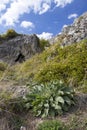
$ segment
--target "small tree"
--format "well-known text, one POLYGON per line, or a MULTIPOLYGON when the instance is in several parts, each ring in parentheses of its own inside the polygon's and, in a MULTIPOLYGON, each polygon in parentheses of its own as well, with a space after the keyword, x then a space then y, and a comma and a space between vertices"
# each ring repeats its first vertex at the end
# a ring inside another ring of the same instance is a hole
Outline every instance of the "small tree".
POLYGON ((18 35, 18 33, 16 33, 16 31, 12 29, 8 29, 5 35, 7 38, 12 38, 18 35))

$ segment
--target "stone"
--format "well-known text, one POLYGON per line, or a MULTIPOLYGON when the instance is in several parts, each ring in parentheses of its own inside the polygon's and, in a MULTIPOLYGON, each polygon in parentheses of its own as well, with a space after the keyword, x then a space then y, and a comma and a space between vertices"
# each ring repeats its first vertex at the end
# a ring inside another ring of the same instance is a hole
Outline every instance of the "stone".
POLYGON ((6 40, 8 39, 4 40, 0 39, 0 44, 1 42, 0 47, 0 61, 3 61, 11 64, 15 64, 17 62, 22 62, 32 57, 34 54, 42 52, 41 51, 40 46, 40 42, 38 37, 34 34, 30 35, 21 35, 23 34, 19 35, 13 38, 6 40))
POLYGON ((50 40, 52 45, 52 40, 54 44, 55 43, 59 40, 60 41, 62 41, 61 46, 63 45, 64 46, 73 44, 71 43, 79 42, 83 39, 87 39, 87 12, 86 12, 78 18, 75 19, 73 23, 74 24, 72 24, 68 26, 63 27, 61 34, 56 36, 49 40, 49 42, 50 40))

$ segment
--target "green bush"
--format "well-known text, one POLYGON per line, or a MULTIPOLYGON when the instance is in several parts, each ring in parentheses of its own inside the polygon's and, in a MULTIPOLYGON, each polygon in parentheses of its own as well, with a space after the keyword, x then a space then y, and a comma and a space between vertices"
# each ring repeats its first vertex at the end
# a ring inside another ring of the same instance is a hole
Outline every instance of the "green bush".
POLYGON ((45 47, 49 47, 50 45, 48 40, 42 39, 40 41, 40 46, 43 51, 45 48, 45 47))
POLYGON ((6 69, 7 65, 6 63, 2 62, 0 62, 0 71, 4 71, 6 69))
MULTIPOLYGON (((72 82, 75 87, 79 86, 83 81, 85 77, 87 68, 87 40, 82 41, 81 43, 75 44, 61 48, 61 47, 53 49, 53 52, 50 51, 50 54, 45 52, 43 54, 43 58, 45 53, 46 56, 44 57, 49 57, 49 61, 47 58, 45 62, 42 63, 44 64, 39 67, 41 67, 37 72, 34 77, 34 80, 40 82, 45 82, 49 81, 53 79, 59 79, 59 80, 61 79, 68 84, 72 82)), ((49 50, 46 51, 49 52, 49 50)))
POLYGON ((68 111, 69 107, 73 104, 74 104, 74 99, 73 97, 74 93, 73 89, 72 89, 69 87, 65 86, 65 84, 60 81, 51 81, 53 82, 38 85, 34 85, 30 87, 29 92, 30 93, 26 95, 25 100, 26 108, 28 109, 32 108, 36 116, 41 116, 42 118, 46 117, 50 115, 51 116, 55 116, 59 114, 61 114, 65 111, 68 111))
POLYGON ((12 38, 18 35, 15 31, 16 30, 10 29, 8 29, 6 33, 6 37, 11 38, 12 38))
POLYGON ((51 120, 47 121, 42 122, 44 123, 39 124, 38 128, 36 129, 39 130, 68 130, 61 121, 54 120, 51 120))
POLYGON ((19 35, 16 31, 12 29, 8 29, 6 33, 1 36, 1 37, 5 39, 8 38, 13 38, 19 35))

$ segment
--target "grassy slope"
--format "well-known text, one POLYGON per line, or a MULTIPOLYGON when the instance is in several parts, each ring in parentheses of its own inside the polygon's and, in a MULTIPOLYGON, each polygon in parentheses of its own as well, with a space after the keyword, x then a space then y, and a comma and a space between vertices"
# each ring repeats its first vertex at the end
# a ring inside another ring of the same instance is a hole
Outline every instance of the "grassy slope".
MULTIPOLYGON (((15 81, 23 83, 29 82, 29 80, 31 80, 39 82, 46 82, 55 79, 60 79, 64 80, 68 85, 69 83, 76 87, 79 86, 78 88, 83 92, 87 92, 87 51, 87 40, 84 40, 80 42, 81 43, 70 45, 72 46, 67 46, 63 48, 58 45, 57 43, 54 45, 53 45, 46 50, 42 53, 38 55, 33 56, 31 59, 21 64, 17 64, 9 68, 8 66, 2 63, 0 63, 0 67, 1 77, 3 76, 3 72, 5 76, 4 78, 6 79, 15 81)), ((82 108, 80 108, 76 111, 60 117, 63 122, 65 122, 65 124, 69 124, 69 128, 72 128, 72 130, 80 130, 80 128, 84 130, 85 130, 87 122, 87 110, 85 106, 81 109, 83 110, 79 110, 82 108)), ((36 120, 38 120, 39 123, 41 120, 42 119, 37 119, 35 120, 35 116, 34 118, 32 114, 31 118, 29 112, 29 118, 27 114, 26 120, 23 116, 23 118, 27 121, 27 124, 29 124, 29 128, 32 127, 31 129, 34 130, 36 129, 32 126, 32 122, 34 122, 36 125, 36 120)), ((5 95, 6 99, 8 98, 5 95)), ((59 116, 58 118, 55 119, 59 119, 59 116)), ((4 123, 0 124, 3 125, 3 124, 4 123)), ((17 126, 17 124, 14 125, 17 126)))
POLYGON ((70 45, 63 48, 58 45, 57 43, 53 45, 47 49, 42 53, 38 55, 38 54, 32 57, 32 58, 21 64, 18 64, 7 69, 9 70, 6 73, 6 77, 9 79, 16 80, 14 81, 25 83, 30 81, 30 80, 38 82, 47 82, 54 79, 60 79, 67 83, 67 84, 71 84, 76 87, 80 85, 82 88, 83 84, 87 92, 87 86, 86 88, 87 83, 86 78, 87 80, 87 40, 84 40, 79 43, 70 45))

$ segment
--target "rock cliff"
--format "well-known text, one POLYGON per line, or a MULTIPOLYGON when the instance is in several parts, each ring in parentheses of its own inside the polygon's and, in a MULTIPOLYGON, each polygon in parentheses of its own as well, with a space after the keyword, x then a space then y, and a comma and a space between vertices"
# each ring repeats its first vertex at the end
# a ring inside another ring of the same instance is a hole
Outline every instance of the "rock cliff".
POLYGON ((16 36, 16 37, 4 40, 0 39, 0 44, 1 42, 0 47, 0 61, 5 61, 5 62, 14 64, 16 62, 22 62, 27 59, 28 59, 35 54, 40 52, 40 46, 39 39, 35 34, 31 35, 22 35, 23 34, 16 36))
POLYGON ((82 40, 82 39, 86 39, 87 37, 87 12, 85 13, 78 18, 74 20, 73 24, 65 27, 63 28, 61 33, 62 34, 58 35, 52 39, 51 40, 51 44, 57 42, 59 40, 63 41, 62 42, 62 45, 66 46, 64 45, 70 45, 70 44, 78 42, 82 40))

